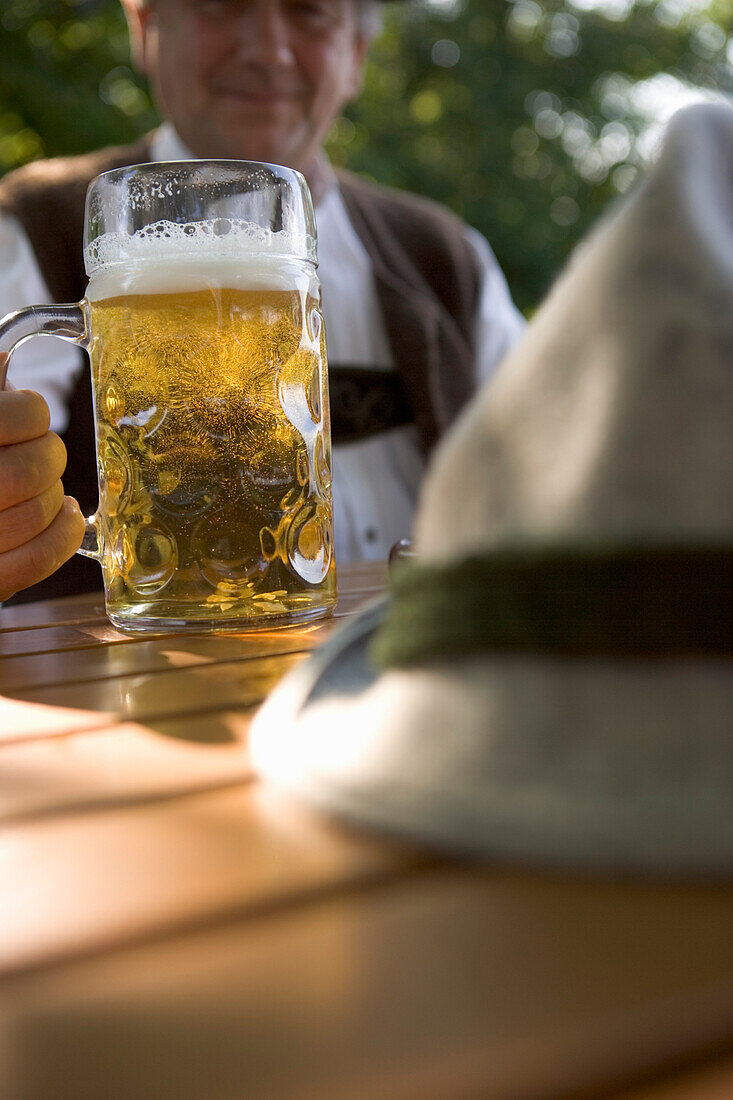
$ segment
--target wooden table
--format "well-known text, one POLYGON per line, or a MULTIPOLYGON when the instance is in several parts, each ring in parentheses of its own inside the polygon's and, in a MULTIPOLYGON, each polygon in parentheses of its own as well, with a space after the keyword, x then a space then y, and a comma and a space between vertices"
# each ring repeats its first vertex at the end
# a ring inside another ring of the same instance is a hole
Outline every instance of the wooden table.
MULTIPOLYGON (((5 1100, 251 1100, 357 1100, 387 1096, 407 1100, 539 1100, 610 1096, 622 1100, 730 1100, 733 1096, 733 887, 586 880, 524 869, 471 866, 340 827, 275 794, 252 776, 247 757, 246 732, 253 709, 283 674, 334 627, 332 623, 243 636, 130 638, 107 625, 99 596, 88 596, 0 611, 0 1037, 0 1096, 5 1100)), ((343 568, 336 622, 382 588, 384 567, 343 568)))

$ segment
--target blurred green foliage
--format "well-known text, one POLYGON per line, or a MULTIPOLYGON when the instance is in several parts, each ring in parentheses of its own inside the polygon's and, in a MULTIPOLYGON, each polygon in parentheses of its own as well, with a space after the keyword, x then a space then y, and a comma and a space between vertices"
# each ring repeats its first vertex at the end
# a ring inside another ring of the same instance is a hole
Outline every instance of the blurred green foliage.
MULTIPOLYGON (((362 97, 333 125, 328 148, 334 161, 387 183, 424 193, 445 203, 488 236, 505 270, 517 302, 527 311, 534 307, 573 245, 612 198, 628 189, 654 145, 654 122, 683 101, 690 86, 729 92, 733 83, 732 0, 442 0, 424 0, 390 9, 384 32, 371 53, 362 97)), ((71 153, 132 139, 157 123, 146 85, 130 68, 125 24, 117 0, 0 0, 0 174, 37 157, 71 153)))

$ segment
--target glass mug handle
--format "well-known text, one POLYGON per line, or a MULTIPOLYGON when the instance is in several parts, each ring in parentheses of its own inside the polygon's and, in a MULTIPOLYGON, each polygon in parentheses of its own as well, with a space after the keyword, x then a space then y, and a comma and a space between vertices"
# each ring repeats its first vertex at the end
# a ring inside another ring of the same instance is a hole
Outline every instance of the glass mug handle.
MULTIPOLYGON (((45 335, 59 337, 88 351, 90 344, 89 310, 86 300, 74 304, 32 306, 10 314, 0 321, 0 391, 4 389, 7 370, 14 349, 30 337, 45 335)), ((99 561, 100 554, 96 522, 96 516, 87 517, 84 539, 78 553, 99 561)))

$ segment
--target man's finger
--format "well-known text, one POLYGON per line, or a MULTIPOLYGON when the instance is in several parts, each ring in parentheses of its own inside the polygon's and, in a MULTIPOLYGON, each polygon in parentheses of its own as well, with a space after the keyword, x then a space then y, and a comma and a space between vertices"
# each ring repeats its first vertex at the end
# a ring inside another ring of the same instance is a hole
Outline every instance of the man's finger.
POLYGON ((66 463, 66 452, 63 442, 55 433, 48 432, 42 437, 0 448, 0 510, 4 510, 24 501, 28 501, 49 489, 63 474, 66 463))
POLYGON ((27 390, 5 390, 0 392, 0 446, 17 443, 41 437, 48 431, 50 419, 48 406, 40 394, 27 390))
POLYGON ((13 550, 0 554, 0 602, 7 600, 17 592, 48 577, 76 552, 81 544, 85 528, 85 521, 74 498, 66 497, 58 514, 49 527, 29 542, 13 550))
POLYGON ((19 504, 0 512, 0 553, 15 549, 32 540, 49 526, 61 509, 64 499, 64 492, 61 480, 57 480, 50 488, 32 499, 19 504))

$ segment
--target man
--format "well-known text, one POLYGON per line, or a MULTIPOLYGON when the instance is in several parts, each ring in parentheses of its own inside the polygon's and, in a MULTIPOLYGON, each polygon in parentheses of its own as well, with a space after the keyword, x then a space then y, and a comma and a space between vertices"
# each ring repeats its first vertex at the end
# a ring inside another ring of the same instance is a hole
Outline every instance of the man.
MULTIPOLYGON (((85 289, 81 263, 82 201, 89 180, 100 171, 138 161, 207 157, 262 160, 286 164, 303 172, 314 194, 319 232, 320 274, 330 362, 334 459, 335 550, 339 561, 384 557, 392 543, 408 532, 427 451, 522 331, 522 321, 486 241, 435 204, 333 172, 321 147, 332 121, 358 92, 368 45, 379 26, 380 0, 124 0, 136 64, 148 75, 157 105, 167 121, 160 130, 135 146, 30 166, 0 182, 0 314, 33 301, 78 299, 85 289)), ((88 373, 72 348, 29 344, 15 355, 10 375, 15 384, 39 389, 51 407, 51 427, 62 433, 70 456, 65 483, 88 512, 96 502, 88 373)), ((82 590, 99 583, 96 573, 82 577, 89 564, 78 559, 35 596, 82 590)))

